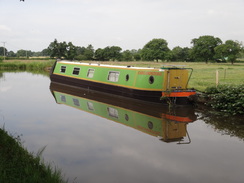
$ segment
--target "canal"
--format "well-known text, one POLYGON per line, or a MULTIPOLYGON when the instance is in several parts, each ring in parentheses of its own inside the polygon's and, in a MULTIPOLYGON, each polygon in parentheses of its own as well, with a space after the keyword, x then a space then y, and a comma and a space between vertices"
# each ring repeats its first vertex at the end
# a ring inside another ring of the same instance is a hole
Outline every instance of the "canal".
POLYGON ((227 183, 240 183, 244 181, 243 175, 244 163, 244 123, 241 117, 229 117, 212 115, 208 110, 204 111, 190 107, 178 107, 173 109, 160 105, 141 102, 88 90, 76 89, 50 82, 49 76, 24 72, 0 72, 0 127, 15 135, 20 135, 24 146, 31 152, 37 153, 41 149, 45 147, 42 157, 53 165, 58 167, 70 182, 135 183, 159 183, 163 182, 170 183, 196 183, 216 182, 227 183))

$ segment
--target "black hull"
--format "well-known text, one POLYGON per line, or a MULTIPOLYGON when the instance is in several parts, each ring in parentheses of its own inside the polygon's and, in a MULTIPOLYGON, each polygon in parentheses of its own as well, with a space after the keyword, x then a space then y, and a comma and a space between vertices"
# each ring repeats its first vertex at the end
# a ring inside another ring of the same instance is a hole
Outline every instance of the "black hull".
POLYGON ((187 105, 192 104, 188 97, 172 98, 161 99, 162 93, 161 91, 147 91, 139 90, 128 88, 112 85, 105 84, 97 82, 95 82, 79 79, 62 76, 53 74, 51 74, 50 78, 52 82, 55 82, 63 84, 70 86, 81 88, 89 89, 102 92, 131 98, 135 99, 140 100, 157 103, 162 103, 166 104, 173 103, 179 105, 187 105))

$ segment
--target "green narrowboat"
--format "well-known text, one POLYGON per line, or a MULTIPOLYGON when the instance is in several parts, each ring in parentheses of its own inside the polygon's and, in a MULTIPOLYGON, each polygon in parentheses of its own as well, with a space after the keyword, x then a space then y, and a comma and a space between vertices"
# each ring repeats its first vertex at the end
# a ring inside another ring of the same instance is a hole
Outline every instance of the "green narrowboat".
POLYGON ((113 94, 120 95, 137 99, 154 102, 161 102, 169 99, 176 102, 176 104, 187 104, 191 103, 192 96, 196 94, 195 90, 189 90, 187 87, 192 70, 188 68, 168 67, 163 67, 159 69, 127 66, 122 66, 108 65, 93 63, 86 63, 66 61, 56 61, 51 72, 50 78, 52 82, 56 82, 77 87, 81 87, 113 94))
POLYGON ((161 140, 165 142, 170 142, 189 143, 190 139, 189 135, 187 131, 187 125, 195 121, 196 117, 194 110, 192 106, 176 108, 179 110, 170 110, 166 105, 152 103, 121 96, 112 95, 102 92, 87 89, 71 87, 71 86, 51 82, 50 89, 55 99, 56 103, 66 105, 107 119, 129 127, 152 136, 158 137, 161 140))

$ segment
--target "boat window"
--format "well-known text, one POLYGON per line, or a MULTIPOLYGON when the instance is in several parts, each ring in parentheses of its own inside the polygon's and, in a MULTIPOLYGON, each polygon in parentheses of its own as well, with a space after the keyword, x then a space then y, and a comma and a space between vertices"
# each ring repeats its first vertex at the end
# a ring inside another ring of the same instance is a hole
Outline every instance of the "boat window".
POLYGON ((66 66, 61 66, 60 72, 63 73, 65 73, 66 69, 66 66))
POLYGON ((94 73, 94 69, 88 69, 87 77, 89 78, 93 78, 94 73))
POLYGON ((73 70, 73 75, 79 75, 80 69, 80 68, 75 67, 73 70))
POLYGON ((113 117, 118 119, 118 110, 110 107, 108 107, 107 110, 110 117, 113 117))
POLYGON ((118 82, 119 76, 119 72, 114 71, 110 71, 108 76, 108 80, 114 82, 118 82))
POLYGON ((149 78, 149 83, 152 84, 154 83, 154 78, 155 77, 151 76, 149 78))
POLYGON ((87 105, 88 109, 94 111, 94 107, 92 102, 87 102, 87 105))
POLYGON ((73 98, 73 102, 75 106, 80 106, 79 100, 75 98, 73 98))

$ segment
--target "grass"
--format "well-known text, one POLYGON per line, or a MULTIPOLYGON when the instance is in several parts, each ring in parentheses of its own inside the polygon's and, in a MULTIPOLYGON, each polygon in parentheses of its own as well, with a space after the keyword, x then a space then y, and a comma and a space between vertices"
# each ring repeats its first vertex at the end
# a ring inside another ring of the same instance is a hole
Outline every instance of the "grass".
POLYGON ((208 64, 199 63, 195 64, 192 64, 188 67, 192 67, 194 70, 192 77, 189 83, 190 87, 193 87, 200 91, 204 91, 207 87, 212 87, 216 86, 216 71, 218 71, 218 84, 221 85, 239 85, 244 84, 244 79, 243 81, 244 75, 244 64, 238 64, 234 65, 226 64, 208 64))
POLYGON ((42 70, 46 70, 52 66, 54 62, 54 60, 40 60, 42 61, 34 60, 23 60, 19 61, 13 60, 5 60, 7 61, 0 62, 0 70, 24 70, 33 71, 42 70))
POLYGON ((60 171, 55 168, 53 169, 50 164, 47 165, 42 161, 40 156, 45 148, 41 150, 35 155, 28 153, 28 151, 21 146, 20 136, 14 137, 8 134, 4 129, 0 129, 0 178, 1 182, 8 183, 44 183, 42 182, 49 183, 63 183, 68 181, 64 181, 60 171))

